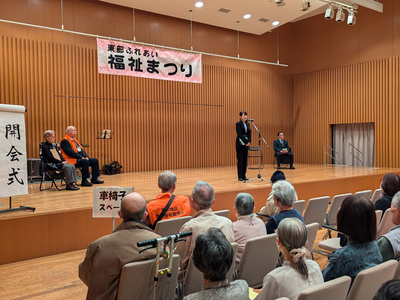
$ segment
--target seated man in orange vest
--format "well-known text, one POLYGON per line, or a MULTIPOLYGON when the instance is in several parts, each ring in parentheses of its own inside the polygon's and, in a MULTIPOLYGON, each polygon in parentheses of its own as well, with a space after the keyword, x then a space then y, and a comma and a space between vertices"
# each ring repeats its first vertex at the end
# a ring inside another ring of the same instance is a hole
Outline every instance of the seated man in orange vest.
POLYGON ((66 134, 64 138, 60 141, 60 146, 63 157, 69 162, 82 169, 82 179, 81 186, 92 186, 92 184, 101 184, 105 182, 100 180, 99 181, 100 172, 99 168, 99 164, 97 158, 90 158, 76 138, 77 132, 76 128, 73 126, 68 126, 66 130, 66 134), (90 165, 92 168, 92 178, 90 183, 88 180, 90 178, 89 167, 90 165))
POLYGON ((174 190, 175 192, 177 178, 175 174, 171 171, 164 171, 159 175, 158 180, 158 186, 161 190, 162 194, 158 195, 155 199, 147 204, 148 217, 145 222, 149 226, 154 229, 157 222, 161 220, 176 218, 184 216, 190 216, 191 212, 191 208, 188 196, 178 195, 173 195, 174 190))

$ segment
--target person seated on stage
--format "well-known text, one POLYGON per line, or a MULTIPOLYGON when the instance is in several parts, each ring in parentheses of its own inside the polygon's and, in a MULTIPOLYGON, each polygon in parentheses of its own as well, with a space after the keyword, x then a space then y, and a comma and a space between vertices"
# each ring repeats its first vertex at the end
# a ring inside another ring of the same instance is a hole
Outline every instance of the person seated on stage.
POLYGON ((271 192, 274 200, 275 205, 279 208, 280 212, 278 214, 271 216, 266 225, 267 234, 274 233, 278 227, 281 220, 288 218, 294 217, 299 219, 304 222, 304 220, 301 213, 295 209, 294 210, 293 203, 297 200, 297 195, 295 190, 293 186, 288 182, 284 180, 279 180, 273 184, 271 192))
POLYGON ((354 196, 349 196, 343 202, 337 216, 337 229, 348 237, 348 243, 343 247, 333 252, 329 257, 329 261, 323 272, 324 281, 328 281, 346 275, 352 278, 352 282, 359 272, 382 263, 382 256, 375 240, 376 236, 376 216, 374 207, 371 201, 363 198, 358 199, 354 196))
POLYGON ((155 199, 148 203, 147 206, 148 217, 145 223, 154 229, 157 222, 161 220, 176 218, 184 216, 190 216, 191 212, 191 208, 188 196, 178 195, 173 195, 174 190, 175 192, 177 178, 175 174, 171 171, 164 171, 159 175, 158 180, 158 187, 160 188, 162 193, 158 195, 155 199), (172 202, 170 203, 171 198, 172 202), (168 203, 169 207, 167 208, 168 203))
POLYGON ((293 165, 293 155, 290 150, 288 143, 284 138, 284 134, 281 130, 279 133, 278 131, 278 139, 273 142, 273 146, 275 151, 275 155, 277 159, 277 163, 278 167, 276 168, 280 169, 281 160, 282 156, 287 156, 289 157, 290 165, 290 169, 295 169, 293 165))
POLYGON ((300 220, 296 218, 286 218, 280 222, 277 231, 277 239, 276 237, 277 246, 284 259, 282 266, 273 270, 266 275, 263 280, 263 287, 259 294, 255 299, 262 300, 276 299, 282 297, 286 297, 295 300, 302 291, 310 287, 315 286, 324 282, 321 270, 318 264, 313 260, 306 258, 308 252, 305 246, 307 239, 307 230, 305 224, 300 220))
POLYGON ((79 190, 80 188, 75 185, 77 178, 75 166, 66 161, 58 150, 54 143, 55 141, 55 132, 52 130, 46 130, 43 135, 46 141, 42 147, 42 156, 44 160, 47 164, 51 164, 57 169, 62 171, 65 177, 66 181, 66 190, 79 190))
MULTIPOLYGON (((257 213, 257 217, 261 219, 264 223, 267 223, 270 217, 279 213, 280 209, 275 205, 274 199, 271 191, 267 199, 266 204, 266 205, 262 207, 259 213, 257 213)), ((278 181, 281 180, 286 180, 285 174, 281 171, 277 169, 272 175, 270 179, 271 183, 273 184, 278 181)), ((297 202, 297 196, 296 198, 295 202, 296 200, 297 202)))
POLYGON ((246 193, 240 193, 236 196, 235 203, 235 210, 238 217, 237 221, 233 223, 234 235, 234 239, 238 244, 237 255, 235 259, 235 269, 237 273, 239 265, 243 252, 245 245, 250 238, 266 235, 266 230, 264 222, 257 218, 253 211, 254 211, 254 199, 250 194, 246 193))
POLYGON ((249 299, 249 288, 247 282, 244 280, 238 280, 231 282, 226 278, 226 276, 233 262, 233 258, 234 252, 232 246, 220 229, 216 228, 210 228, 207 233, 198 235, 193 252, 192 257, 195 266, 203 275, 204 284, 203 285, 202 291, 184 297, 184 300, 222 299, 239 300, 249 299))
POLYGON ((382 196, 381 198, 377 200, 374 206, 376 211, 377 210, 382 210, 383 212, 382 217, 384 213, 384 212, 391 207, 392 196, 393 197, 399 190, 400 192, 400 177, 395 173, 388 173, 384 175, 384 176, 381 183, 381 187, 383 191, 382 196))
POLYGON ((65 159, 76 167, 82 169, 82 179, 81 186, 92 186, 92 184, 101 184, 105 182, 99 179, 100 174, 99 165, 97 158, 90 158, 84 150, 80 143, 76 138, 77 132, 76 128, 73 126, 68 126, 66 130, 66 135, 61 141, 60 145, 62 154, 65 159), (90 177, 89 166, 93 167, 92 168, 92 179, 90 183, 88 180, 90 177))
POLYGON ((376 293, 373 299, 374 300, 396 300, 400 299, 400 279, 393 279, 388 281, 383 284, 382 285, 376 293))
POLYGON ((175 250, 175 253, 179 254, 181 259, 181 267, 179 271, 179 281, 182 282, 184 278, 191 254, 194 248, 197 236, 201 234, 206 233, 209 228, 214 227, 219 228, 225 235, 229 242, 234 242, 233 226, 231 221, 228 218, 216 215, 212 210, 211 207, 215 200, 215 193, 213 187, 209 184, 202 181, 198 181, 193 189, 190 201, 191 206, 196 212, 189 221, 182 226, 179 233, 188 231, 192 231, 192 236, 185 237, 186 241, 178 244, 175 250))
POLYGON ((388 233, 380 237, 377 242, 379 248, 384 262, 388 260, 393 259, 400 260, 400 192, 397 192, 394 196, 391 202, 391 206, 390 210, 392 223, 397 226, 392 227, 388 233))
POLYGON ((146 206, 146 201, 143 196, 138 193, 134 192, 127 195, 122 199, 119 215, 124 221, 110 234, 99 238, 88 246, 84 260, 79 266, 79 278, 88 286, 87 299, 116 299, 120 275, 123 266, 127 263, 152 259, 156 256, 156 248, 147 250, 139 254, 139 251, 144 249, 137 247, 137 242, 152 239, 161 238, 156 233, 152 232, 150 228, 141 222, 147 217, 146 206))

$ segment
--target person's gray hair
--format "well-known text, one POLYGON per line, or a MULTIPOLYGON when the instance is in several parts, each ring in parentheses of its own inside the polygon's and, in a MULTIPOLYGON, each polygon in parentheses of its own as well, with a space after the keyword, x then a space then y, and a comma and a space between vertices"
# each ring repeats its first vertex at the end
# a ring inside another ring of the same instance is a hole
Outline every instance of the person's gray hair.
MULTIPOLYGON (((281 220, 277 229, 277 235, 281 243, 289 253, 294 249, 300 249, 306 245, 307 241, 307 229, 304 223, 300 219, 296 218, 285 218, 281 220)), ((307 259, 303 256, 301 256, 297 263, 298 268, 301 274, 308 276, 308 269, 304 259, 307 259)))
POLYGON ((52 136, 50 135, 55 135, 55 132, 52 130, 47 130, 43 133, 43 136, 47 141, 47 137, 52 136))
POLYGON ((271 194, 272 192, 273 197, 284 206, 293 206, 294 201, 296 201, 297 197, 296 191, 295 190, 293 186, 288 182, 284 180, 280 180, 273 184, 271 194))
POLYGON ((400 210, 400 192, 398 192, 393 196, 392 201, 393 206, 399 210, 400 210))
POLYGON ((200 209, 205 209, 210 208, 214 201, 215 195, 214 189, 213 188, 209 183, 202 181, 197 181, 192 191, 192 197, 194 201, 200 209))
POLYGON ((160 174, 158 178, 158 187, 164 192, 166 192, 170 190, 175 184, 177 180, 177 178, 175 174, 172 171, 168 170, 161 173, 160 174))
POLYGON ((72 128, 74 128, 74 126, 69 126, 66 128, 66 132, 67 134, 70 130, 71 131, 72 128))
POLYGON ((254 200, 251 194, 247 193, 240 193, 236 196, 235 201, 235 206, 237 211, 240 216, 249 215, 253 213, 254 209, 254 200))

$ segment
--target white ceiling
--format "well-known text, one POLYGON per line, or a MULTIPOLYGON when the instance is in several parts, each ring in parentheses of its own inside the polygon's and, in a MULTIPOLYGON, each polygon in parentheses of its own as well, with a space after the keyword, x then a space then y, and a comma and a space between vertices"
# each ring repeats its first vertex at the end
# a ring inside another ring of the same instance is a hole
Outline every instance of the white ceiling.
POLYGON ((102 1, 118 5, 132 8, 134 4, 135 9, 151 12, 159 14, 187 20, 193 19, 194 22, 198 22, 215 26, 259 35, 272 30, 277 27, 272 25, 272 21, 279 21, 280 25, 297 20, 320 14, 323 19, 326 4, 318 0, 310 0, 311 6, 308 11, 300 11, 302 0, 285 0, 285 5, 279 6, 272 0, 202 0, 204 6, 198 9, 194 4, 199 0, 100 0, 102 1), (219 11, 221 8, 231 10, 228 14, 219 11), (246 20, 242 17, 246 14, 252 14, 251 18, 246 20), (258 20, 262 18, 269 19, 267 23, 258 20))

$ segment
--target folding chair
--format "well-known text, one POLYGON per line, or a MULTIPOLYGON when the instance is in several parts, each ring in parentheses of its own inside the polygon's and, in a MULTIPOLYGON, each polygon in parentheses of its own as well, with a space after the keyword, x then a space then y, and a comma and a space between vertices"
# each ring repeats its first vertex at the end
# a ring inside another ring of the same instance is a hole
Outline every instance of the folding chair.
POLYGON ((392 223, 390 209, 387 209, 384 214, 381 220, 377 229, 377 239, 383 235, 389 232, 390 229, 396 225, 392 223))
POLYGON ((362 198, 361 197, 366 199, 368 199, 366 200, 371 199, 372 194, 372 190, 366 190, 362 191, 359 191, 355 193, 354 192, 354 196, 356 197, 356 199, 362 198))
POLYGON ((171 235, 179 233, 180 228, 187 222, 191 219, 191 216, 184 216, 182 217, 164 220, 157 222, 154 232, 164 237, 165 236, 171 235))
POLYGON ((276 246, 276 233, 258 237, 252 238, 248 240, 245 246, 242 257, 240 261, 237 279, 244 279, 250 287, 257 288, 262 287, 264 276, 276 267, 278 260, 279 252, 276 246))
POLYGON ((293 203, 293 207, 302 214, 303 214, 303 212, 305 205, 305 200, 297 200, 299 201, 296 201, 293 203))
POLYGON ((320 225, 316 222, 309 224, 306 225, 307 233, 307 241, 305 247, 310 253, 313 258, 313 247, 316 237, 319 226, 320 225))
POLYGON ((229 209, 225 209, 225 210, 214 211, 214 214, 228 218, 229 218, 230 211, 229 209))
MULTIPOLYGON (((180 258, 178 254, 173 254, 173 261, 171 271, 171 277, 167 277, 167 272, 159 275, 156 289, 154 279, 156 260, 154 259, 130 263, 126 264, 122 269, 118 288, 117 297, 118 300, 149 300, 153 299, 153 295, 155 292, 155 299, 167 299, 174 300, 178 275, 178 271, 180 258)), ((168 267, 168 260, 160 259, 160 269, 168 267)))
POLYGON ((343 276, 333 280, 308 288, 300 293, 297 300, 318 300, 322 299, 327 300, 345 300, 351 283, 351 278, 348 276, 343 276))
POLYGON ((322 227, 326 214, 329 203, 330 198, 329 196, 326 196, 322 197, 312 198, 308 200, 303 216, 306 225, 315 222, 319 223, 320 228, 322 227))
MULTIPOLYGON (((186 272, 184 286, 184 296, 201 291, 204 282, 203 278, 203 274, 196 268, 192 259, 192 257, 189 261, 188 267, 186 272)), ((226 276, 231 282, 233 279, 233 274, 235 263, 235 259, 237 252, 238 247, 238 243, 231 243, 234 252, 233 261, 231 266, 226 276)))
POLYGON ((355 279, 347 297, 347 300, 360 300, 371 299, 376 293, 383 283, 389 280, 393 279, 398 263, 396 260, 390 260, 376 266, 369 268, 358 273, 355 279))
POLYGON ((376 189, 373 194, 371 198, 372 204, 374 204, 375 206, 376 201, 380 198, 381 198, 383 190, 380 188, 378 189, 376 189))
POLYGON ((42 171, 42 175, 40 185, 39 187, 40 191, 48 190, 55 186, 58 191, 65 190, 65 188, 59 188, 56 182, 56 180, 60 180, 60 186, 63 186, 66 181, 62 170, 57 169, 57 167, 53 164, 47 163, 44 158, 42 154, 42 148, 44 144, 44 142, 43 142, 39 144, 40 149, 39 154, 41 161, 42 171), (45 180, 46 176, 51 179, 51 186, 47 188, 42 188, 43 184, 45 180))
POLYGON ((352 195, 351 193, 347 193, 345 194, 335 195, 332 199, 327 213, 325 219, 324 227, 328 229, 327 234, 331 239, 331 229, 328 227, 336 226, 337 222, 336 218, 340 208, 344 200, 348 197, 352 195))

